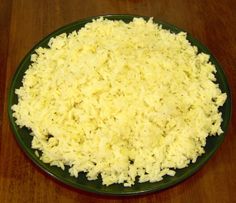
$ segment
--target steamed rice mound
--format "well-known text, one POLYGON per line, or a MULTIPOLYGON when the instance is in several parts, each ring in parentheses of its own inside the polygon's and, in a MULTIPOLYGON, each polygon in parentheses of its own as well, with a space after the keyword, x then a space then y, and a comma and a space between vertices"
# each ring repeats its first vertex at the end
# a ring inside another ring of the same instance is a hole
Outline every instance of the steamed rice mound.
POLYGON ((221 92, 216 81, 215 75, 216 69, 209 61, 209 56, 202 53, 197 54, 197 48, 192 46, 186 38, 186 33, 173 34, 156 24, 152 20, 146 21, 141 18, 134 18, 133 22, 127 23, 100 18, 69 34, 62 34, 50 40, 46 48, 38 48, 31 57, 32 62, 25 74, 23 80, 23 85, 14 92, 18 95, 18 103, 12 106, 17 125, 29 128, 33 137, 32 148, 38 150, 41 161, 63 168, 69 165, 69 173, 73 176, 78 177, 79 172, 86 172, 88 180, 95 180, 100 173, 104 185, 119 183, 129 186, 133 185, 136 177, 141 182, 154 182, 162 180, 164 175, 174 176, 176 169, 187 167, 191 162, 195 162, 198 156, 203 154, 207 136, 222 134, 220 125, 222 121, 221 114, 217 109, 226 101, 226 94, 221 92))

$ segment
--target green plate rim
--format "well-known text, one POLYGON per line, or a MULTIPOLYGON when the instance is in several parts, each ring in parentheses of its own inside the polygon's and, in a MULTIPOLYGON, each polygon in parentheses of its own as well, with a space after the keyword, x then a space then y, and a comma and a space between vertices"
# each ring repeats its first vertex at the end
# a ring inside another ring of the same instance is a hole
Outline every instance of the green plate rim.
MULTIPOLYGON (((113 20, 119 20, 128 21, 135 17, 141 17, 147 20, 151 17, 138 15, 126 14, 110 14, 106 15, 102 15, 85 18, 59 28, 45 37, 34 46, 25 56, 19 65, 12 79, 10 87, 8 91, 8 115, 10 122, 11 127, 14 133, 15 138, 20 147, 27 156, 41 169, 45 172, 59 181, 74 188, 89 192, 95 193, 100 195, 119 196, 126 196, 141 195, 165 189, 175 185, 183 181, 192 175, 202 167, 213 155, 222 143, 226 134, 231 116, 232 110, 231 92, 224 72, 220 65, 216 59, 206 47, 195 38, 193 37, 186 31, 168 23, 153 18, 154 22, 162 25, 164 29, 167 29, 174 33, 183 32, 187 32, 187 38, 193 46, 197 46, 199 51, 210 55, 210 61, 215 65, 220 78, 223 81, 221 89, 223 88, 227 94, 227 99, 224 106, 226 112, 226 116, 224 119, 222 128, 224 129, 224 133, 218 137, 218 141, 211 150, 210 152, 204 154, 204 158, 202 158, 195 163, 196 165, 192 170, 188 170, 182 175, 176 179, 166 183, 159 185, 162 181, 155 183, 136 183, 138 186, 146 184, 152 185, 145 189, 129 190, 118 183, 113 185, 119 185, 118 187, 125 189, 122 191, 117 190, 112 192, 108 190, 108 191, 97 188, 89 187, 85 185, 69 181, 66 177, 58 177, 58 175, 54 173, 53 167, 43 163, 36 157, 31 148, 27 146, 18 131, 19 127, 15 124, 15 120, 12 115, 11 107, 14 103, 13 101, 15 94, 15 88, 19 75, 22 71, 24 64, 36 48, 49 41, 48 40, 52 37, 65 32, 69 29, 79 30, 78 25, 83 24, 90 22, 94 19, 102 17, 113 20)), ((106 188, 113 187, 114 186, 109 186, 106 188)), ((92 184, 92 181, 87 181, 92 184)), ((183 169, 187 169, 189 166, 188 167, 183 169)), ((192 163, 189 165, 193 165, 192 163)))

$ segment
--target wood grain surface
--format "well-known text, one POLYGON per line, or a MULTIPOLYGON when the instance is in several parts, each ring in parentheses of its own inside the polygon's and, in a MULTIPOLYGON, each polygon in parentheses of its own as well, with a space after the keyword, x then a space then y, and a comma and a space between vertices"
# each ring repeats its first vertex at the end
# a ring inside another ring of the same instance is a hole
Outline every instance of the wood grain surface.
POLYGON ((40 202, 44 203, 51 202, 61 203, 66 202, 108 202, 112 203, 121 202, 171 202, 175 203, 226 202, 236 202, 236 117, 234 109, 236 102, 235 92, 236 88, 236 1, 232 0, 197 0, 193 1, 183 0, 94 0, 88 1, 84 0, 0 0, 0 129, 0 203, 40 202), (23 153, 17 143, 10 128, 7 113, 7 92, 13 75, 20 61, 33 45, 45 36, 61 26, 86 17, 104 14, 134 14, 151 16, 175 25, 187 31, 208 47, 218 60, 222 66, 228 79, 232 93, 233 101, 233 115, 224 142, 211 160, 194 175, 182 183, 163 191, 136 197, 108 197, 91 194, 70 188, 56 181, 37 168, 23 153))

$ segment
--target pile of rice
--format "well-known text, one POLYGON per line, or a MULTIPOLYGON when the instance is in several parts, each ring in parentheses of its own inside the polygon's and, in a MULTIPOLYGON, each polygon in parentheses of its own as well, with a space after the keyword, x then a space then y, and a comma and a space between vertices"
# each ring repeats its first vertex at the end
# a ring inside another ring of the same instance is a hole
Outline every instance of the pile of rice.
POLYGON ((25 73, 22 86, 14 92, 18 95, 18 103, 12 106, 13 115, 16 119, 17 125, 31 129, 33 138, 32 148, 40 151, 40 158, 43 162, 63 168, 68 164, 70 175, 77 177, 80 172, 85 172, 89 180, 97 179, 100 173, 104 185, 109 185, 115 183, 121 183, 125 186, 130 186, 134 184, 136 178, 141 182, 154 182, 162 180, 165 175, 175 176, 175 169, 183 168, 196 161, 197 157, 203 154, 207 136, 222 134, 221 124, 222 120, 218 107, 223 105, 226 99, 226 94, 221 92, 215 78, 216 69, 209 61, 209 56, 202 53, 197 54, 197 48, 192 46, 186 38, 186 33, 174 34, 149 20, 148 22, 141 18, 134 18, 132 22, 114 21, 100 18, 69 34, 63 34, 51 39, 47 48, 38 48, 31 57, 32 63, 25 73))

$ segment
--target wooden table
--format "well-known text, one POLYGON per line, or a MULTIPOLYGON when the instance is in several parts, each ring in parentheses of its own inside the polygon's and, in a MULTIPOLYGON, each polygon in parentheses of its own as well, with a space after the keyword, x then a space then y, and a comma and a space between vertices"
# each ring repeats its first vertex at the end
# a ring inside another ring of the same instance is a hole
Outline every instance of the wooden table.
POLYGON ((144 196, 124 198, 98 196, 70 188, 56 181, 37 168, 24 154, 16 142, 10 128, 7 113, 7 92, 12 77, 20 61, 33 45, 46 35, 63 25, 87 17, 96 15, 116 13, 136 14, 150 16, 168 22, 184 29, 197 38, 209 48, 221 64, 227 76, 233 96, 233 107, 235 106, 236 78, 236 2, 232 0, 219 1, 209 0, 204 1, 170 0, 80 0, 42 0, 38 1, 30 0, 1 0, 0 7, 0 125, 1 129, 0 142, 0 203, 29 202, 114 202, 171 202, 175 203, 223 202, 236 203, 236 139, 235 135, 236 125, 236 115, 234 111, 228 130, 225 141, 211 160, 197 173, 185 181, 169 189, 144 196))

